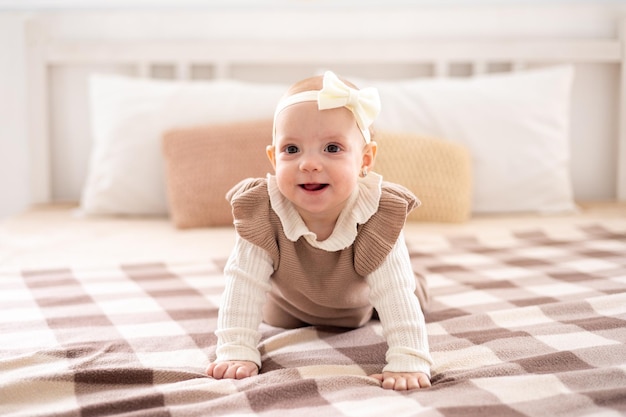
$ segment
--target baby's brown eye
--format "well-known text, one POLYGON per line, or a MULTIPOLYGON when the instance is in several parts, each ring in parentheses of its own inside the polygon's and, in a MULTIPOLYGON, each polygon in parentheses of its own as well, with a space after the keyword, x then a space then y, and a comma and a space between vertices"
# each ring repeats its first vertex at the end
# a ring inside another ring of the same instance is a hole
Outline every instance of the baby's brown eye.
POLYGON ((326 152, 333 153, 339 152, 340 151, 340 147, 338 145, 334 144, 328 144, 326 148, 326 152))
POLYGON ((289 154, 293 154, 298 152, 299 150, 297 146, 293 145, 288 145, 290 146, 285 147, 285 152, 289 154))

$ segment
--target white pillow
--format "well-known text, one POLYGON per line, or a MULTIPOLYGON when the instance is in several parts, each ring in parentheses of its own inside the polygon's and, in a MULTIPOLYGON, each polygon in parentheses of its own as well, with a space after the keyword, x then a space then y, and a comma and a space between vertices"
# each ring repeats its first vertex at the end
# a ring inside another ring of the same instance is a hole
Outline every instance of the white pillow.
POLYGON ((496 75, 492 74, 470 78, 421 79, 395 81, 369 81, 365 84, 379 88, 382 104, 381 114, 375 123, 376 129, 402 131, 459 142, 471 151, 473 167, 473 195, 472 212, 477 213, 526 211, 543 212, 571 211, 575 209, 570 175, 569 128, 570 92, 575 70, 569 66, 558 66, 548 68, 496 75))
POLYGON ((88 174, 81 198, 81 211, 86 214, 162 215, 168 212, 161 147, 163 133, 173 128, 222 122, 256 119, 271 118, 276 104, 288 86, 272 84, 247 83, 230 80, 204 81, 162 81, 98 74, 89 79, 93 146, 88 174))
MULTIPOLYGON (((553 212, 574 210, 569 164, 569 108, 573 69, 570 65, 521 72, 468 78, 423 79, 357 82, 360 86, 373 85, 379 88, 383 105, 381 114, 375 125, 379 130, 407 132, 459 142, 469 148, 473 161, 473 213, 526 211, 553 212)), ((161 81, 97 74, 90 79, 91 116, 94 141, 88 176, 81 198, 81 210, 87 214, 163 215, 168 212, 161 152, 162 134, 168 130, 179 127, 272 117, 277 102, 286 89, 287 85, 247 83, 230 80, 193 82, 161 81)))

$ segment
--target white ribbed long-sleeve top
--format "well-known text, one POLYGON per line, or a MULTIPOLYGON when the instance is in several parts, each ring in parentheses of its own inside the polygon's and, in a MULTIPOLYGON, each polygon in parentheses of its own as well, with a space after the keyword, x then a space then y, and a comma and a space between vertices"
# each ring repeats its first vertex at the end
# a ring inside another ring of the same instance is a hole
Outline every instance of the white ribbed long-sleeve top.
MULTIPOLYGON (((422 372, 428 375, 433 362, 430 356, 424 316, 416 293, 416 281, 404 237, 401 231, 395 243, 380 265, 364 277, 369 287, 369 302, 378 314, 388 346, 384 371, 403 372, 422 372)), ((222 297, 216 334, 218 338, 217 361, 240 360, 252 361, 261 367, 261 356, 257 347, 261 336, 258 330, 267 293, 271 290, 274 271, 274 259, 268 251, 238 235, 234 248, 225 267, 226 286, 222 297)), ((377 212, 381 195, 382 178, 373 172, 359 180, 359 184, 339 218, 331 236, 323 241, 317 241, 315 234, 309 231, 293 205, 279 192, 274 175, 267 175, 267 192, 272 210, 277 214, 286 237, 293 242, 303 238, 311 247, 331 252, 344 250, 355 242, 358 234, 358 225, 364 224, 377 212)))

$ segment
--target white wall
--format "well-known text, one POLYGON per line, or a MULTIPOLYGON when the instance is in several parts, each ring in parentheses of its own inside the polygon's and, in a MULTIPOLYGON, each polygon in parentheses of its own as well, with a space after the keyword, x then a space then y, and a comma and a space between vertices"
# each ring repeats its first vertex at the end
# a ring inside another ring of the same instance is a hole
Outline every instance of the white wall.
MULTIPOLYGON (((330 37, 344 35, 358 37, 385 36, 390 38, 406 36, 459 37, 506 37, 531 36, 539 38, 579 37, 613 38, 617 36, 619 18, 626 16, 626 1, 508 0, 460 0, 432 1, 428 0, 326 1, 269 0, 265 2, 240 0, 218 0, 203 2, 191 0, 127 0, 125 10, 120 10, 122 2, 98 1, 0 1, 0 88, 3 98, 0 103, 0 218, 20 211, 30 205, 29 157, 31 150, 28 144, 24 52, 23 23, 30 17, 42 18, 47 23, 47 30, 62 38, 83 38, 138 39, 159 36, 186 38, 218 38, 222 36, 257 36, 266 38, 307 36, 330 37), (182 14, 189 18, 183 27, 170 24, 172 14, 182 14), (48 9, 41 12, 37 7, 45 4, 48 9), (154 10, 145 6, 150 4, 161 6, 154 10), (244 9, 248 19, 240 18, 244 9), (136 10, 128 10, 128 6, 135 6, 136 10), (10 7, 22 11, 7 11, 10 7), (108 8, 112 10, 91 10, 108 8)), ((599 197, 606 196, 608 191, 600 187, 599 197)), ((608 190, 612 184, 601 184, 608 190)), ((583 153, 574 157, 585 158, 583 153)))
POLYGON ((0 157, 0 218, 27 208, 30 203, 29 153, 26 119, 26 90, 24 72, 23 24, 24 15, 17 13, 0 13, 0 93, 0 157))

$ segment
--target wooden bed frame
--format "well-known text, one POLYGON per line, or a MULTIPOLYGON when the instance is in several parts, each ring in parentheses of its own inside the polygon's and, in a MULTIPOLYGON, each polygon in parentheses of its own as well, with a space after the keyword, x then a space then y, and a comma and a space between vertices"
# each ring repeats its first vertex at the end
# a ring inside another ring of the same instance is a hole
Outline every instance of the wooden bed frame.
POLYGON ((213 39, 171 39, 147 40, 75 39, 56 34, 40 21, 34 18, 26 28, 30 119, 32 197, 35 203, 77 200, 86 171, 90 143, 88 121, 86 80, 89 73, 101 71, 123 73, 139 76, 184 79, 222 78, 229 77, 259 81, 290 81, 332 65, 338 71, 359 76, 382 78, 466 76, 497 71, 515 71, 530 67, 567 63, 574 64, 577 70, 572 105, 572 172, 575 196, 578 201, 601 200, 626 201, 626 30, 621 30, 621 36, 613 39, 526 39, 464 40, 413 38, 407 39, 391 39, 363 42, 352 38, 291 40, 213 39))

